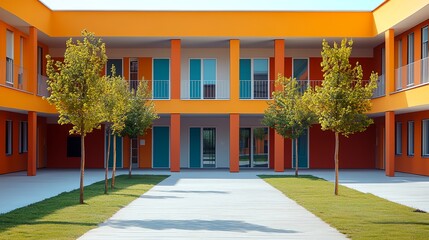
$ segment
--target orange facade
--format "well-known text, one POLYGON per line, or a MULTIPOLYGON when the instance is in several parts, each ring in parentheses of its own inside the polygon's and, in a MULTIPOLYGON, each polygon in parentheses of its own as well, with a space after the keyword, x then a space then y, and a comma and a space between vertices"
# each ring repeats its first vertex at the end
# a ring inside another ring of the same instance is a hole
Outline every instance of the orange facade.
MULTIPOLYGON (((184 168, 228 168, 233 173, 245 168, 269 168, 279 172, 292 168, 292 142, 261 124, 264 112, 276 86, 274 81, 279 74, 288 77, 299 75, 302 83, 312 86, 320 84, 323 77, 320 52, 322 39, 340 41, 344 36, 353 39, 354 45, 350 64, 362 64, 364 81, 369 79, 371 72, 379 73, 379 88, 372 100, 373 107, 368 114, 376 122, 364 132, 340 140, 340 168, 371 168, 385 169, 387 176, 394 176, 395 171, 429 175, 429 166, 422 148, 425 133, 421 123, 429 117, 429 104, 426 96, 429 88, 427 33, 425 27, 429 25, 427 7, 429 0, 388 0, 372 11, 361 12, 251 11, 243 12, 227 11, 53 11, 37 0, 1 1, 0 6, 6 14, 0 16, 0 73, 4 73, 0 78, 0 174, 26 170, 28 175, 37 175, 37 168, 79 168, 80 162, 73 150, 73 141, 68 134, 69 126, 57 125, 57 111, 42 98, 48 94, 46 82, 46 54, 50 54, 54 60, 64 60, 65 39, 78 36, 83 28, 93 31, 105 41, 109 59, 115 60, 124 78, 133 84, 143 79, 148 80, 159 119, 153 122, 153 128, 136 140, 125 137, 121 141, 121 167, 129 168, 131 159, 137 159, 137 168, 164 168, 176 172, 184 168), (413 141, 415 150, 412 155, 407 153, 408 135, 407 123, 414 121, 413 141), (28 149, 22 152, 20 130, 21 122, 27 122, 28 149), (402 154, 395 154, 398 134, 397 123, 402 123, 401 136, 402 154), (6 127, 12 122, 12 137, 6 136, 6 127), (262 129, 263 136, 257 139, 254 129, 262 129), (148 23, 137 27, 132 23, 148 23)), ((318 124, 309 129, 299 154, 305 159, 301 168, 333 168, 334 135, 330 132, 321 130, 318 124)), ((87 168, 104 168, 105 144, 104 127, 87 135, 87 168)))

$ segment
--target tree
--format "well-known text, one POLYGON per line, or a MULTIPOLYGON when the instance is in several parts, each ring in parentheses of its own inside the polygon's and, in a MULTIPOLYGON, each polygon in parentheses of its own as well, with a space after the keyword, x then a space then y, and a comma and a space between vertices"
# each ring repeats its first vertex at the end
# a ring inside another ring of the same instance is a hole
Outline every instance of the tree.
MULTIPOLYGON (((139 136, 144 135, 147 129, 149 129, 152 125, 153 120, 160 118, 156 113, 154 104, 151 98, 152 95, 148 85, 148 82, 144 80, 140 81, 138 86, 137 91, 133 91, 131 95, 131 107, 127 113, 126 117, 125 126, 123 131, 123 135, 129 136, 131 138, 135 138, 139 136)), ((131 178, 132 168, 132 163, 130 158, 129 175, 131 178)))
POLYGON ((73 126, 69 133, 72 134, 77 134, 81 136, 81 155, 80 178, 80 203, 84 204, 84 187, 85 149, 84 141, 86 134, 92 132, 93 129, 100 128, 100 124, 104 119, 102 99, 103 95, 103 86, 100 73, 107 60, 105 52, 105 46, 101 39, 95 37, 93 33, 84 30, 82 31, 83 41, 78 40, 74 43, 70 38, 66 43, 66 49, 64 57, 64 62, 54 62, 48 54, 47 73, 49 77, 48 84, 48 88, 51 94, 47 99, 49 103, 55 105, 59 115, 58 124, 72 124, 73 126))
POLYGON ((113 160, 112 183, 112 187, 114 187, 115 174, 116 166, 116 136, 121 134, 125 126, 126 113, 129 111, 130 106, 130 97, 129 86, 127 82, 121 76, 115 75, 116 71, 114 66, 112 66, 112 76, 107 76, 103 77, 105 90, 104 93, 104 106, 105 122, 106 130, 108 134, 108 138, 107 151, 105 163, 105 194, 107 193, 108 187, 108 173, 110 153, 110 149, 111 135, 115 136, 114 139, 113 155, 114 161, 113 160))
POLYGON ((295 141, 295 175, 298 176, 298 139, 308 127, 310 127, 316 120, 313 112, 309 110, 308 98, 306 94, 304 94, 303 88, 308 86, 301 84, 294 78, 286 78, 283 76, 279 75, 276 81, 277 85, 281 86, 281 89, 273 92, 273 101, 269 103, 269 107, 265 111, 264 118, 262 123, 276 130, 276 132, 285 138, 289 138, 295 141))
POLYGON ((364 114, 371 109, 371 104, 370 99, 376 87, 376 83, 378 75, 372 71, 369 82, 362 82, 363 72, 361 65, 357 62, 354 67, 350 64, 349 60, 352 50, 352 46, 353 42, 343 38, 340 46, 335 42, 332 48, 324 39, 322 45, 322 60, 321 65, 324 78, 321 87, 316 87, 312 95, 312 102, 311 107, 317 116, 318 120, 321 125, 322 130, 332 130, 335 134, 335 151, 334 155, 335 169, 335 188, 334 193, 338 196, 338 175, 339 161, 338 157, 339 149, 339 133, 346 137, 357 132, 362 132, 374 121, 364 114))

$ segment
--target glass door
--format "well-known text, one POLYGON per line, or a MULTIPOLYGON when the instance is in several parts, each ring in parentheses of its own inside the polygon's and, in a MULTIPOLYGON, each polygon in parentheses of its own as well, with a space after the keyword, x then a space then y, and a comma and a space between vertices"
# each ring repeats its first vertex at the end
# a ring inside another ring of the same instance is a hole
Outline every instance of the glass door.
POLYGON ((240 128, 239 137, 239 164, 240 168, 245 167, 251 167, 251 128, 240 128))
POLYGON ((131 151, 131 159, 133 169, 138 167, 138 139, 136 138, 131 138, 131 145, 130 143, 131 151))
POLYGON ((215 168, 216 166, 216 129, 214 128, 203 128, 203 167, 206 168, 215 168))
POLYGON ((267 168, 268 166, 268 134, 268 128, 264 127, 262 128, 254 128, 253 130, 252 159, 252 167, 262 167, 267 168))

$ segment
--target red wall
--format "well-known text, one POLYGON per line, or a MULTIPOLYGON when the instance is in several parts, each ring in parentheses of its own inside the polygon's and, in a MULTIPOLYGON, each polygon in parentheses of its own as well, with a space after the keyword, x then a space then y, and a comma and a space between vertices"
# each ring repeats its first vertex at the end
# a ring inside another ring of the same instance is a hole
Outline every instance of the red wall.
MULTIPOLYGON (((47 124, 47 145, 49 146, 47 152, 47 168, 80 168, 80 158, 67 158, 67 140, 71 126, 69 125, 47 124)), ((85 149, 86 155, 85 168, 104 168, 104 147, 103 136, 104 128, 98 130, 94 130, 93 132, 88 134, 85 138, 85 149)))
MULTIPOLYGON (((373 124, 364 132, 351 135, 347 138, 340 136, 339 153, 339 164, 340 168, 375 168, 375 125, 373 124)), ((322 131, 319 125, 315 125, 310 128, 310 148, 309 152, 310 162, 310 168, 334 168, 334 158, 335 136, 333 132, 329 131, 322 131)))
MULTIPOLYGON (((355 66, 356 62, 360 62, 358 63, 362 66, 363 72, 363 80, 368 80, 370 76, 372 71, 378 72, 375 66, 374 65, 374 58, 370 58, 366 57, 355 58, 351 57, 350 60, 351 65, 352 63, 352 67, 355 66)), ((322 69, 320 65, 322 58, 320 57, 312 57, 311 56, 309 65, 310 71, 310 80, 323 80, 323 76, 322 69)))

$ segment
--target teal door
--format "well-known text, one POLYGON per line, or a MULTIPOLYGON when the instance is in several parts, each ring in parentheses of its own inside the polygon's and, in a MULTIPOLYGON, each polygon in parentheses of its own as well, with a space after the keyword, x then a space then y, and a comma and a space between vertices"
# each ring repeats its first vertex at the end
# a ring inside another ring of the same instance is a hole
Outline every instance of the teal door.
POLYGON ((156 99, 169 99, 169 94, 170 90, 169 90, 170 68, 170 63, 169 59, 154 59, 153 62, 153 98, 156 99))
POLYGON ((251 97, 251 82, 252 84, 251 77, 251 59, 240 59, 239 63, 239 67, 240 87, 240 99, 250 99, 251 97))
POLYGON ((170 150, 169 127, 153 127, 153 168, 168 168, 169 166, 169 154, 170 150))
MULTIPOLYGON (((122 168, 123 166, 123 138, 121 137, 116 136, 116 167, 118 168, 122 168)), ((109 168, 112 168, 113 166, 113 140, 114 136, 111 136, 110 143, 109 163, 109 168)), ((106 143, 105 141, 106 152, 107 152, 108 140, 108 136, 106 135, 105 139, 106 143)))
POLYGON ((192 168, 200 168, 201 166, 201 128, 190 128, 190 162, 189 167, 192 168))
MULTIPOLYGON (((298 167, 301 168, 308 168, 308 130, 309 129, 305 130, 303 134, 299 137, 298 142, 298 167)), ((293 150, 293 154, 292 161, 293 159, 292 165, 294 169, 295 165, 295 142, 294 140, 292 146, 293 150)))

